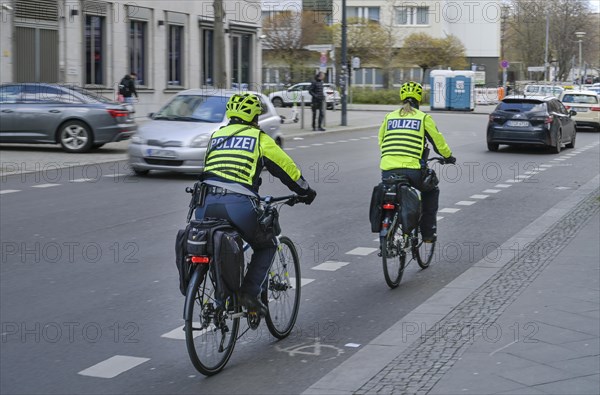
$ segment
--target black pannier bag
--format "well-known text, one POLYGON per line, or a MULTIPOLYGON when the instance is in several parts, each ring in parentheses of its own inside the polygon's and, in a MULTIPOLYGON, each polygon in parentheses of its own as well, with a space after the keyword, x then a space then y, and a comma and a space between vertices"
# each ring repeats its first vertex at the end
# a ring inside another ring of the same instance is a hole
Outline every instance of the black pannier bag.
POLYGON ((408 234, 412 232, 419 224, 421 213, 421 202, 420 197, 416 189, 407 185, 398 185, 399 190, 398 195, 401 204, 400 211, 400 217, 403 233, 408 234))
POLYGON ((217 288, 216 293, 217 298, 224 300, 229 296, 238 291, 243 277, 244 261, 243 240, 240 234, 232 228, 220 229, 215 231, 213 236, 214 246, 214 261, 213 266, 217 288))
POLYGON ((383 199, 385 191, 385 187, 383 183, 381 183, 376 186, 373 189, 370 205, 369 214, 369 218, 371 225, 371 231, 374 233, 379 233, 382 219, 382 207, 383 199))
POLYGON ((176 238, 176 243, 175 247, 176 253, 176 265, 179 273, 180 287, 180 292, 185 296, 188 284, 192 274, 193 266, 190 261, 190 256, 211 256, 213 251, 213 233, 217 230, 225 228, 230 228, 231 226, 227 221, 218 219, 205 219, 201 221, 197 220, 192 220, 185 228, 178 231, 176 238))

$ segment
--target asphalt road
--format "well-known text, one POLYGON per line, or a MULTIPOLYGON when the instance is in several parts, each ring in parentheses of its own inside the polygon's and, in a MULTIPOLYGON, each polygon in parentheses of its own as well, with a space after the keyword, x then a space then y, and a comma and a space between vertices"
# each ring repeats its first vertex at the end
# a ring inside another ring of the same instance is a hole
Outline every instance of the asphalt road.
MULTIPOLYGON (((286 147, 318 194, 313 205, 285 208, 281 214, 282 232, 293 239, 301 252, 303 285, 301 309, 294 333, 286 340, 275 342, 264 325, 242 337, 225 371, 209 379, 196 372, 189 361, 181 333, 183 300, 178 290, 178 277, 174 261, 174 237, 184 224, 188 201, 184 188, 195 182, 192 176, 156 173, 142 179, 131 175, 123 161, 5 176, 1 178, 0 225, 2 240, 0 275, 1 324, 0 363, 2 393, 67 393, 88 394, 133 393, 155 394, 174 393, 216 394, 221 393, 300 393, 483 257, 491 253, 503 254, 515 251, 496 251, 497 247, 600 172, 599 134, 579 132, 576 147, 555 156, 542 149, 502 148, 496 153, 487 152, 485 142, 485 114, 434 114, 458 160, 457 166, 437 167, 441 185, 438 253, 429 269, 422 271, 411 261, 397 290, 389 290, 384 282, 375 234, 370 233, 368 211, 371 189, 379 180, 377 140, 373 129, 289 139, 286 147), (113 371, 100 367, 85 370, 111 358, 113 371), (319 270, 325 261, 336 270, 319 270)), ((262 194, 287 193, 277 181, 264 175, 262 194)))

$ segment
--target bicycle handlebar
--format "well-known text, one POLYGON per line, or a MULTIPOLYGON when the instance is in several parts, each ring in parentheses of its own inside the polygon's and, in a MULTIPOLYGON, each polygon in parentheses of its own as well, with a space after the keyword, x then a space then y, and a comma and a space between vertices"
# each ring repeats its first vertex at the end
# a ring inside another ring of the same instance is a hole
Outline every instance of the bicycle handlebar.
POLYGON ((434 157, 427 159, 427 162, 436 161, 440 163, 440 164, 444 164, 446 163, 446 159, 442 157, 434 157))

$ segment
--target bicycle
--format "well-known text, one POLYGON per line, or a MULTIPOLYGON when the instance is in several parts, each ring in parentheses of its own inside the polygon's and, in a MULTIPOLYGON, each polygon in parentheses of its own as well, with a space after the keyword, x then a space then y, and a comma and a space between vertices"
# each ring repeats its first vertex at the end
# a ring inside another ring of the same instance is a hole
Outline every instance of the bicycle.
MULTIPOLYGON (((382 204, 382 219, 380 233, 380 254, 382 258, 384 277, 387 284, 391 289, 398 287, 401 281, 404 270, 407 264, 406 260, 409 250, 412 256, 412 260, 416 260, 419 266, 423 269, 429 267, 435 251, 435 242, 424 242, 420 233, 420 229, 418 225, 408 232, 403 231, 400 219, 400 208, 402 204, 398 199, 399 187, 406 186, 411 187, 408 178, 404 176, 394 176, 387 179, 388 185, 395 185, 384 196, 384 200, 382 204)), ((441 164, 445 163, 445 159, 440 157, 428 158, 428 162, 437 161, 441 164)))
MULTIPOLYGON (((215 273, 212 269, 213 257, 189 256, 193 271, 186 292, 184 312, 186 346, 192 363, 199 372, 207 376, 215 375, 223 369, 232 355, 236 343, 249 329, 256 330, 260 324, 261 316, 255 312, 249 312, 240 305, 237 294, 233 294, 219 304, 215 296, 216 284, 215 273), (242 317, 247 319, 248 327, 244 332, 238 335, 242 317)), ((268 307, 265 319, 269 331, 276 339, 283 339, 290 334, 295 324, 299 309, 301 286, 300 264, 297 250, 289 237, 276 235, 277 249, 261 294, 262 302, 268 307)), ((268 196, 260 199, 264 214, 261 224, 269 224, 272 220, 273 225, 278 227, 278 212, 283 204, 293 205, 298 202, 298 194, 278 197, 268 196)), ((249 250, 249 245, 244 242, 244 251, 249 250)), ((239 285, 242 283, 244 271, 242 269, 239 285)), ((190 203, 189 223, 192 207, 196 203, 190 203)), ((193 193, 192 188, 186 188, 186 192, 193 193)), ((198 201, 193 195, 192 202, 198 201)))

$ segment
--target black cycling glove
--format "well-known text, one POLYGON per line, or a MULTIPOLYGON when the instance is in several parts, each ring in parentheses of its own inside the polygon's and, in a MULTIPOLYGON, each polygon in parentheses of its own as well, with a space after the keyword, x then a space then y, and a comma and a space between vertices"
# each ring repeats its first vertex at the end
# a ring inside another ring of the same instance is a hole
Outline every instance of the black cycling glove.
POLYGON ((317 194, 317 192, 311 188, 309 188, 306 193, 308 193, 306 195, 298 197, 298 201, 306 204, 309 205, 313 202, 317 194))
POLYGON ((456 162, 456 158, 453 156, 449 156, 451 157, 445 158, 445 164, 455 164, 456 162))

